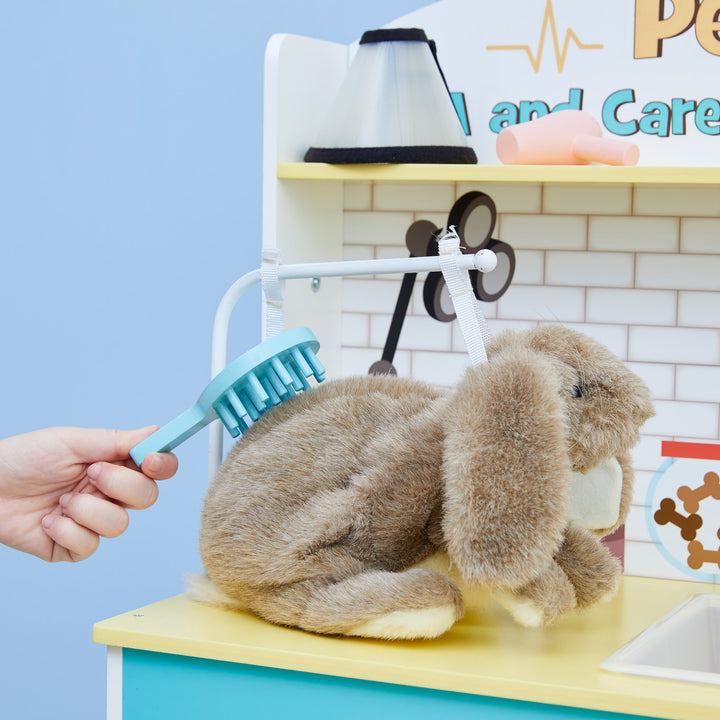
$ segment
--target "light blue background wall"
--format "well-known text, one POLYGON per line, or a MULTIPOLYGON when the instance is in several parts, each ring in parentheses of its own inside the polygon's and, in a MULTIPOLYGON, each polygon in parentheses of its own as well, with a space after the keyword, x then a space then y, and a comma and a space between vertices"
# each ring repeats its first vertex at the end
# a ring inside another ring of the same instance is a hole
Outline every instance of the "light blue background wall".
MULTIPOLYGON (((341 3, 324 0, 246 2, 225 0, 0 0, 0 437, 51 425, 131 427, 168 421, 191 403, 208 380, 211 322, 218 301, 233 279, 259 264, 261 206, 262 76, 264 47, 271 33, 290 32, 344 43, 428 3, 421 0, 369 0, 341 3)), ((183 573, 200 569, 196 546, 199 513, 206 483, 206 431, 179 448, 179 475, 163 484, 159 501, 151 510, 132 514, 130 529, 120 539, 102 542, 99 551, 84 563, 51 565, 0 546, 0 717, 8 720, 97 719, 105 715, 105 648, 91 644, 92 622, 183 591, 183 573)), ((259 341, 259 298, 241 300, 233 323, 231 353, 238 353, 259 341)))

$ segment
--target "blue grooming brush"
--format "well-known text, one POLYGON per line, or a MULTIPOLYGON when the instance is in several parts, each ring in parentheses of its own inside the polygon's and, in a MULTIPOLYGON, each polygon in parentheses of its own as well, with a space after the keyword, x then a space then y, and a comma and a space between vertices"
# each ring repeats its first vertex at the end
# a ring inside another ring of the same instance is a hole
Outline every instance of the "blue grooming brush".
POLYGON ((301 391, 310 389, 309 377, 313 376, 318 383, 325 379, 325 369, 315 355, 320 344, 308 328, 295 328, 268 339, 236 359, 211 380, 193 406, 134 447, 129 453, 139 467, 148 453, 170 451, 217 418, 221 420, 232 437, 238 437, 265 412, 301 391))

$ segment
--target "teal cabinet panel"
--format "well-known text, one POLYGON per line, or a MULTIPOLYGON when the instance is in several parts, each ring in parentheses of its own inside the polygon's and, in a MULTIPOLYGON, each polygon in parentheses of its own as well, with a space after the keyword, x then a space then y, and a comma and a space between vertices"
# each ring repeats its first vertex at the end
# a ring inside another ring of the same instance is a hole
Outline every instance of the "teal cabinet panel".
POLYGON ((241 720, 274 720, 279 718, 297 720, 380 720, 384 718, 416 720, 467 720, 481 718, 485 720, 549 720, 557 718, 575 718, 579 720, 637 720, 639 716, 612 713, 437 690, 270 668, 130 649, 123 649, 123 720, 241 720))

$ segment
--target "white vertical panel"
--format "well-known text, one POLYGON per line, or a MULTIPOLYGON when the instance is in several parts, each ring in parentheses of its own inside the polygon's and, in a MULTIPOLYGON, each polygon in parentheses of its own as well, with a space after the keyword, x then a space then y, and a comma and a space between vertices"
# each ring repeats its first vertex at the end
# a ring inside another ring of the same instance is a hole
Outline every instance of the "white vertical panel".
MULTIPOLYGON (((349 50, 347 46, 291 35, 275 35, 268 43, 265 61, 263 187, 263 246, 280 248, 283 263, 342 260, 342 223, 343 187, 341 182, 317 182, 277 181, 277 162, 300 161, 313 141, 318 119, 333 99, 347 71, 349 50)), ((286 328, 309 326, 320 342, 320 357, 331 377, 340 374, 341 279, 322 280, 319 292, 313 292, 310 281, 287 281, 284 299, 286 328)))
POLYGON ((123 676, 123 651, 121 647, 107 646, 107 699, 106 703, 107 711, 106 720, 122 720, 123 715, 122 700, 123 676))

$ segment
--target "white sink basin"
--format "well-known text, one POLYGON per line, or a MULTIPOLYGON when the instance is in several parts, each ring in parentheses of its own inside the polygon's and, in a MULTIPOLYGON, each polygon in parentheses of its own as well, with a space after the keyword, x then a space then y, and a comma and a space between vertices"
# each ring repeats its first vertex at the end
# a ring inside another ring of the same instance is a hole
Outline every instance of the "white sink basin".
POLYGON ((652 625, 601 663, 600 667, 605 670, 643 676, 673 680, 720 685, 720 594, 699 594, 692 597, 652 625))

